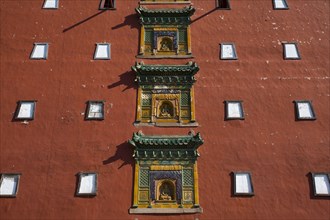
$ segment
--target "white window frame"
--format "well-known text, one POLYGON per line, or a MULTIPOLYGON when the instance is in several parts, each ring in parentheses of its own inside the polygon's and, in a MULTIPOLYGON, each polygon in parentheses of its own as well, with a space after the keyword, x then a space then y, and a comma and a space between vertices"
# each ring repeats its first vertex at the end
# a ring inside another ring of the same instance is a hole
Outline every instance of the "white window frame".
POLYGON ((220 44, 220 59, 223 60, 237 60, 238 58, 236 50, 235 44, 230 42, 224 42, 220 44), (232 56, 225 56, 224 53, 224 46, 231 46, 233 54, 232 56))
POLYGON ((288 5, 286 0, 273 0, 273 9, 276 10, 285 10, 289 9, 288 5), (279 7, 276 2, 280 2, 279 1, 283 3, 284 7, 279 7))
POLYGON ((297 43, 293 42, 282 42, 283 48, 283 59, 288 60, 300 60, 301 58, 300 53, 298 49, 297 43), (295 51, 297 55, 298 56, 288 56, 287 46, 290 46, 288 45, 293 45, 295 49, 295 51))
POLYGON ((316 120, 316 116, 313 107, 312 102, 308 100, 296 100, 294 101, 295 105, 296 120, 316 120), (302 111, 300 106, 298 105, 303 105, 301 104, 308 105, 309 111, 310 116, 303 116, 301 111, 302 111))
POLYGON ((312 174, 312 178, 313 186, 314 196, 329 197, 330 195, 330 173, 310 173, 312 174), (325 178, 326 184, 325 182, 325 186, 327 189, 328 193, 322 193, 318 192, 320 186, 317 185, 316 177, 321 177, 325 178))
POLYGON ((252 182, 251 173, 246 171, 239 171, 237 172, 233 172, 233 194, 236 196, 252 196, 254 195, 254 191, 252 182), (242 187, 245 188, 247 187, 247 190, 237 191, 239 190, 237 186, 238 182, 237 184, 237 177, 243 175, 246 177, 247 177, 247 184, 249 185, 242 187))
POLYGON ((244 101, 236 100, 227 100, 223 103, 225 103, 225 120, 243 120, 245 119, 244 115, 244 111, 242 103, 244 101), (231 103, 232 104, 238 104, 239 108, 239 112, 240 116, 231 116, 230 113, 231 113, 229 108, 230 108, 231 103))
POLYGON ((48 56, 48 50, 49 46, 48 43, 34 43, 34 46, 30 56, 30 59, 41 60, 47 60, 48 56), (43 56, 35 56, 35 54, 34 54, 38 48, 38 46, 45 46, 45 48, 43 52, 43 56))
POLYGON ((94 60, 110 60, 111 58, 111 44, 107 43, 96 43, 96 45, 94 55, 94 60), (107 51, 108 55, 107 57, 103 57, 103 56, 98 57, 98 50, 103 46, 107 46, 107 51))
POLYGON ((44 0, 43 9, 58 9, 59 4, 59 0, 44 0), (49 6, 46 4, 50 4, 50 2, 55 2, 55 6, 49 6))
POLYGON ((0 197, 16 197, 18 192, 20 176, 22 174, 16 173, 3 173, 1 174, 0 183, 0 197), (8 194, 3 194, 2 191, 4 186, 2 185, 5 184, 6 178, 14 178, 15 184, 12 189, 13 191, 13 193, 8 194))
POLYGON ((104 102, 106 101, 99 101, 91 100, 93 101, 88 101, 87 104, 85 119, 86 120, 104 120, 104 102), (100 113, 103 115, 100 117, 98 117, 90 115, 92 113, 94 112, 92 112, 91 111, 92 105, 97 105, 101 107, 101 112, 95 112, 96 113, 100 113))
POLYGON ((86 197, 92 196, 96 196, 97 194, 97 187, 98 183, 97 178, 98 176, 96 172, 80 172, 77 174, 78 178, 78 183, 76 191, 76 196, 83 196, 81 197, 88 196, 86 197), (91 183, 92 185, 92 187, 88 186, 87 188, 91 188, 91 190, 87 192, 86 193, 86 189, 84 191, 82 187, 87 187, 82 184, 89 184, 91 183), (94 176, 94 178, 93 183, 87 181, 91 181, 87 179, 84 178, 88 176, 94 176))
POLYGON ((17 106, 14 117, 15 120, 34 120, 35 115, 36 103, 38 101, 34 100, 22 100, 17 102, 17 106), (29 104, 33 106, 32 107, 30 110, 30 117, 20 116, 20 114, 22 108, 25 104, 29 104))

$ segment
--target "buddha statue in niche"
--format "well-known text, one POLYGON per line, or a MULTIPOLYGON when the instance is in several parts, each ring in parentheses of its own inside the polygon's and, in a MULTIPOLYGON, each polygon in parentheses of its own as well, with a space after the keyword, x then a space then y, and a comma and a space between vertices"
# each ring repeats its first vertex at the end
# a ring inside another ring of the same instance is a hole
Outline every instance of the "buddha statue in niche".
POLYGON ((162 200, 169 201, 174 199, 174 195, 173 194, 174 190, 172 189, 171 191, 171 188, 173 188, 172 184, 170 182, 164 181, 159 188, 160 195, 159 196, 159 200, 162 200))
POLYGON ((173 117, 174 113, 173 115, 173 106, 171 102, 163 102, 160 107, 159 110, 159 117, 164 118, 169 118, 173 117))
POLYGON ((169 37, 162 37, 159 44, 158 51, 172 51, 173 49, 173 40, 169 37))

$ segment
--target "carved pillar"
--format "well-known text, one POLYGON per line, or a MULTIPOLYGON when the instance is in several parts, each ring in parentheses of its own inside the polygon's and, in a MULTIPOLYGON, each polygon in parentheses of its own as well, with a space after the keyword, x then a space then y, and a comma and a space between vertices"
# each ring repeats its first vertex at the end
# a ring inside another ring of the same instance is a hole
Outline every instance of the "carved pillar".
POLYGON ((189 25, 187 28, 187 50, 188 54, 189 54, 193 53, 191 51, 191 30, 189 25))
POLYGON ((195 122, 196 121, 195 116, 195 104, 194 99, 195 101, 194 93, 194 89, 193 86, 190 90, 190 104, 191 108, 190 106, 191 110, 191 122, 195 122))
POLYGON ((145 41, 144 37, 145 35, 145 30, 144 26, 141 27, 141 31, 140 35, 141 33, 140 42, 140 49, 139 54, 141 54, 139 55, 144 54, 145 47, 145 43, 144 39, 145 41))
POLYGON ((139 183, 138 185, 139 177, 139 172, 140 166, 139 168, 139 164, 138 161, 135 165, 134 184, 134 189, 133 208, 139 207, 138 206, 138 187, 139 183))
POLYGON ((197 161, 195 161, 194 166, 194 205, 195 207, 199 207, 200 206, 199 203, 199 193, 198 188, 199 190, 198 183, 198 176, 197 165, 197 161))
POLYGON ((136 115, 137 113, 136 120, 138 122, 142 121, 141 120, 142 114, 141 97, 142 99, 142 90, 140 86, 138 89, 137 107, 137 110, 136 115))

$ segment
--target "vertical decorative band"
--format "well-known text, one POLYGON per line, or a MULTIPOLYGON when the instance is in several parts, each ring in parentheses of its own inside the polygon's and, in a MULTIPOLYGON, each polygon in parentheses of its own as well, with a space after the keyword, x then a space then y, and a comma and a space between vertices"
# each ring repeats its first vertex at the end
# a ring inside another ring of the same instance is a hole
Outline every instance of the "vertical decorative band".
POLYGON ((134 190, 133 207, 138 207, 138 190, 139 174, 139 168, 140 168, 138 163, 135 164, 135 169, 134 184, 134 190))
POLYGON ((194 89, 193 86, 190 90, 190 95, 191 111, 191 122, 195 122, 196 121, 195 116, 195 104, 194 99, 195 101, 194 93, 194 89))
POLYGON ((138 93, 137 106, 136 121, 139 122, 141 121, 142 113, 141 99, 142 95, 142 90, 140 86, 138 89, 138 93))
POLYGON ((198 188, 199 190, 198 183, 198 176, 197 165, 197 161, 195 161, 194 168, 194 192, 195 196, 194 194, 195 200, 194 205, 195 207, 199 207, 200 206, 199 203, 199 193, 198 188))
POLYGON ((189 24, 187 27, 187 40, 188 54, 189 54, 193 53, 191 51, 191 30, 189 24))
POLYGON ((141 31, 140 46, 140 50, 139 54, 144 54, 145 45, 145 41, 144 37, 145 35, 145 30, 144 26, 141 27, 141 31))

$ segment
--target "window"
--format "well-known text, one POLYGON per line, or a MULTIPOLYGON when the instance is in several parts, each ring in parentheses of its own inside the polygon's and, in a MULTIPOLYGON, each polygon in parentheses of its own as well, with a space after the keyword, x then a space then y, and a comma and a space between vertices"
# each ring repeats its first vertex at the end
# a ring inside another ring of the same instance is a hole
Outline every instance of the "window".
POLYGON ((58 4, 59 0, 45 0, 44 2, 43 9, 56 9, 58 8, 58 4))
POLYGON ((114 10, 116 5, 116 0, 101 0, 99 8, 101 10, 112 10, 110 9, 114 10))
POLYGON ((97 42, 96 47, 94 55, 94 59, 97 60, 109 60, 110 58, 110 44, 106 43, 98 43, 97 42))
POLYGON ((252 182, 251 180, 251 176, 249 172, 234 172, 234 195, 249 196, 250 196, 254 195, 252 182))
POLYGON ((217 4, 219 5, 217 5, 219 9, 230 9, 230 7, 229 0, 217 0, 217 4))
POLYGON ((1 174, 0 185, 0 197, 16 197, 18 191, 18 187, 19 183, 20 174, 1 174))
POLYGON ((238 59, 236 52, 235 46, 234 43, 221 43, 221 59, 224 60, 234 60, 238 59))
POLYGON ((244 113, 242 105, 242 101, 225 101, 225 119, 228 120, 239 119, 244 120, 244 113))
POLYGON ((96 196, 97 192, 97 174, 94 172, 80 172, 82 173, 78 173, 78 179, 79 177, 77 190, 76 192, 76 196, 96 196))
POLYGON ((273 8, 278 10, 279 9, 288 9, 288 5, 286 1, 287 0, 273 0, 273 8))
POLYGON ((17 120, 32 120, 34 119, 34 115, 35 109, 36 101, 19 101, 17 105, 17 106, 14 118, 17 120))
POLYGON ((34 47, 31 54, 30 59, 47 59, 48 55, 48 43, 34 43, 34 47))
POLYGON ((86 116, 85 119, 88 120, 103 120, 104 118, 104 102, 102 101, 88 101, 87 106, 86 116))
POLYGON ((294 101, 295 105, 296 120, 315 120, 316 118, 311 102, 312 101, 304 100, 302 101, 294 101))
POLYGON ((317 196, 330 196, 330 178, 328 173, 312 173, 313 185, 314 191, 314 195, 317 196))
POLYGON ((301 59, 296 43, 283 43, 283 55, 285 60, 294 60, 301 59))

